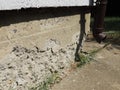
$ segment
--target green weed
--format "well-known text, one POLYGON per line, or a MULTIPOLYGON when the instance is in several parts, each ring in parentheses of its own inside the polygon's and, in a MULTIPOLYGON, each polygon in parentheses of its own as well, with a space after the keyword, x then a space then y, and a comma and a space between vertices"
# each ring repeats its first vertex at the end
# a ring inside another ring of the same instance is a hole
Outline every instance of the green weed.
POLYGON ((31 88, 28 89, 30 90, 49 90, 49 89, 53 84, 57 83, 60 79, 59 75, 56 73, 52 74, 49 78, 45 79, 47 80, 31 88))
POLYGON ((96 54, 102 50, 103 49, 107 47, 110 43, 105 44, 103 47, 102 47, 91 51, 87 53, 88 52, 83 52, 82 50, 79 54, 79 59, 80 57, 79 64, 78 62, 77 66, 80 67, 88 63, 93 60, 96 60, 94 58, 96 54))

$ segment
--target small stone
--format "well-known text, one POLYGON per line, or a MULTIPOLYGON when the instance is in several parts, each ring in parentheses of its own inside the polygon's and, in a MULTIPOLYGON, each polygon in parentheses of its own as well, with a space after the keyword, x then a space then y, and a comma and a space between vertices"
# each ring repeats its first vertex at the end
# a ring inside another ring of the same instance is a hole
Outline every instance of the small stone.
POLYGON ((8 80, 7 82, 8 84, 12 84, 14 82, 12 80, 8 80))
POLYGON ((5 70, 6 68, 2 65, 0 63, 0 70, 5 70))
POLYGON ((16 33, 17 31, 17 29, 14 29, 13 32, 16 33))

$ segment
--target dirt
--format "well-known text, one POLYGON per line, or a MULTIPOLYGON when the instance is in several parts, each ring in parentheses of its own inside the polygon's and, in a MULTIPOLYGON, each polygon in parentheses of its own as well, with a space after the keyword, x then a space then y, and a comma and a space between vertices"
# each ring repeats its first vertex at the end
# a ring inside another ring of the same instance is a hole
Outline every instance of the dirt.
MULTIPOLYGON (((67 77, 63 78, 60 83, 54 85, 52 89, 53 90, 120 90, 120 48, 119 44, 120 42, 117 42, 117 44, 112 43, 102 50, 96 54, 96 55, 94 58, 96 59, 85 65, 80 68, 78 68, 72 71, 67 77)), ((103 47, 105 43, 99 44, 93 41, 89 42, 85 42, 83 49, 83 51, 88 51, 102 47, 103 47)))

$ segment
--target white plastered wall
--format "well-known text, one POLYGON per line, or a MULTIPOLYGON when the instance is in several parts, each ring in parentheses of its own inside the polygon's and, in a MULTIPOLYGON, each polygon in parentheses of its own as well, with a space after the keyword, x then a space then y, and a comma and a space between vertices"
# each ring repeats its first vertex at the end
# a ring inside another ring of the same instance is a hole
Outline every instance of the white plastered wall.
POLYGON ((71 6, 89 6, 90 5, 90 1, 88 0, 0 0, 0 10, 6 10, 19 9, 24 8, 37 7, 35 8, 44 7, 56 7, 71 6))

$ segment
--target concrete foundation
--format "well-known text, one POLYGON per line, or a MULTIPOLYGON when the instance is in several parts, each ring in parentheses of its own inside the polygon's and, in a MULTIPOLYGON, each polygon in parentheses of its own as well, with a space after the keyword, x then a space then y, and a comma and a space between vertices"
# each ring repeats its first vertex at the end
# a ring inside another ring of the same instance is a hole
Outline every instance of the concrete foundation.
POLYGON ((74 9, 68 8, 49 8, 44 9, 30 9, 18 11, 14 11, 0 12, 0 90, 8 90, 12 88, 14 90, 28 90, 28 88, 41 83, 42 82, 46 80, 46 77, 48 77, 53 73, 58 73, 60 77, 64 77, 69 71, 71 69, 71 65, 74 63, 75 53, 79 43, 80 44, 81 44, 80 39, 81 35, 85 35, 90 29, 90 15, 89 11, 83 11, 83 9, 79 8, 72 8, 74 9))

